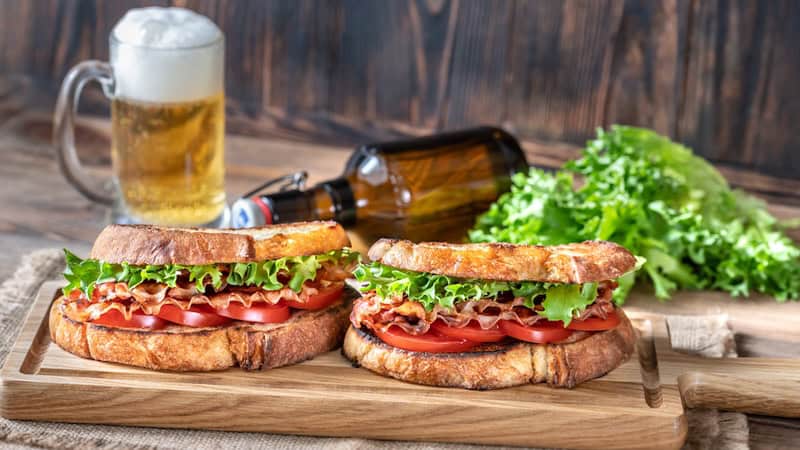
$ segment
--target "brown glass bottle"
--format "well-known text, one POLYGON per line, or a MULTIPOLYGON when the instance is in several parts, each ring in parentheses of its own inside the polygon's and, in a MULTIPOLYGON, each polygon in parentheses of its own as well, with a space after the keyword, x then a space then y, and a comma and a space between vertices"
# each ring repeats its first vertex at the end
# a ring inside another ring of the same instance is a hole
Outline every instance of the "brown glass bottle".
MULTIPOLYGON (((353 232, 366 245, 381 237, 406 238, 414 241, 433 240, 462 241, 467 229, 474 224, 475 216, 484 210, 504 192, 510 188, 510 177, 514 172, 527 170, 528 166, 523 152, 515 138, 499 128, 483 127, 402 141, 365 145, 357 148, 346 164, 342 177, 317 184, 306 191, 294 190, 254 197, 250 206, 263 220, 245 221, 246 227, 264 223, 281 223, 310 220, 336 220, 353 232)), ((233 213, 236 219, 237 211, 238 202, 233 213)))

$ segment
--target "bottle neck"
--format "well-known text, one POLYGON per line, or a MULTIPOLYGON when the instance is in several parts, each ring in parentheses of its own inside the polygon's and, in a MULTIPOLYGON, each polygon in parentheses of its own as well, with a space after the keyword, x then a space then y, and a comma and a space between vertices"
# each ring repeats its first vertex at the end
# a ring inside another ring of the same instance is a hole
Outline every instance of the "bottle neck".
POLYGON ((355 201, 350 184, 346 178, 341 177, 336 179, 320 183, 312 188, 304 191, 293 190, 262 196, 261 200, 271 213, 271 223, 284 223, 313 220, 334 220, 345 226, 352 226, 355 222, 355 201))

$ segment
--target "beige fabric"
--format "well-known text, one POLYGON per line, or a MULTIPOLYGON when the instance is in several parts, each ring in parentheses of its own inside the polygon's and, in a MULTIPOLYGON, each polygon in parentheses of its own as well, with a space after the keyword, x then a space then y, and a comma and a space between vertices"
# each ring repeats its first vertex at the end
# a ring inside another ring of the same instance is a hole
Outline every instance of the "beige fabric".
MULTIPOLYGON (((727 323, 727 316, 723 315, 698 317, 694 316, 667 316, 667 323, 670 335, 670 343, 673 349, 706 357, 737 357, 734 335, 727 323)), ((704 409, 691 409, 687 411, 689 431, 684 449, 719 449, 742 450, 748 449, 749 432, 747 418, 745 414, 704 409)))
MULTIPOLYGON (((179 430, 148 428, 13 421, 0 418, 0 450, 37 447, 67 449, 89 448, 96 449, 215 449, 219 448, 234 449, 266 448, 291 449, 317 448, 350 450, 371 448, 390 449, 426 449, 477 448, 477 446, 380 441, 373 440, 307 437, 250 433, 179 430)), ((0 286, 0 336, 8 337, 0 342, 0 361, 4 361, 27 313, 30 304, 42 283, 48 280, 58 278, 64 264, 62 253, 57 249, 39 250, 24 257, 16 273, 0 286)), ((725 317, 714 316, 702 318, 668 317, 673 346, 710 357, 735 356, 735 345, 725 317)), ((741 414, 697 410, 689 412, 690 436, 685 449, 746 449, 748 433, 746 417, 741 414)))
POLYGON ((736 346, 733 333, 729 327, 727 315, 722 314, 713 316, 667 316, 667 322, 670 335, 670 343, 673 349, 683 352, 695 354, 706 357, 737 357, 736 346))

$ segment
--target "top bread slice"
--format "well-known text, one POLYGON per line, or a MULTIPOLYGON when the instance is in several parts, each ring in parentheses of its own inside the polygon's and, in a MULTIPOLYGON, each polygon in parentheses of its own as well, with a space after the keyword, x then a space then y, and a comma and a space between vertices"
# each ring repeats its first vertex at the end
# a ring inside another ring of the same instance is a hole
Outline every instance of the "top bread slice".
POLYGON ((368 255, 370 259, 395 268, 419 272, 426 272, 460 278, 511 281, 533 281, 553 283, 579 284, 615 279, 635 268, 636 257, 621 245, 605 241, 589 241, 553 246, 516 245, 505 243, 456 244, 431 242, 415 243, 405 240, 380 239, 370 248, 368 255))
POLYGON ((350 245, 349 238, 341 225, 332 221, 318 221, 275 225, 243 229, 218 229, 174 228, 149 225, 109 225, 98 236, 90 253, 90 258, 111 263, 128 263, 134 265, 160 265, 171 264, 194 265, 218 263, 256 262, 286 257, 320 254, 350 245))

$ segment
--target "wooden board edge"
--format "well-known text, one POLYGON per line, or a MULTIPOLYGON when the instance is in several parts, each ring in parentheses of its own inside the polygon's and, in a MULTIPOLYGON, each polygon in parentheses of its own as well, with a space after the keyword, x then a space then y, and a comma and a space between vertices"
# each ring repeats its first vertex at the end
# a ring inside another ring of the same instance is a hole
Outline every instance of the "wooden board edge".
POLYGON ((52 280, 42 284, 35 298, 23 321, 19 332, 8 354, 7 359, 0 373, 0 378, 4 379, 21 373, 34 374, 38 369, 38 365, 41 361, 50 343, 48 319, 49 307, 57 296, 58 289, 63 286, 63 282, 52 280), (35 328, 31 345, 28 345, 27 336, 35 328))
POLYGON ((105 385, 96 386, 25 379, 3 379, 4 390, 13 393, 5 397, 1 412, 4 417, 19 420, 44 420, 58 422, 160 427, 346 437, 411 441, 579 448, 638 448, 644 439, 650 448, 681 448, 688 429, 685 414, 677 417, 621 414, 617 411, 584 412, 579 421, 562 412, 557 424, 546 430, 534 419, 541 414, 549 414, 553 423, 553 413, 543 405, 522 414, 491 402, 456 408, 443 404, 431 405, 421 402, 406 402, 397 398, 380 403, 342 398, 333 403, 318 402, 313 399, 269 394, 257 396, 237 393, 219 397, 184 389, 153 389, 149 393, 137 388, 105 385), (450 427, 457 427, 479 414, 486 419, 472 425, 469 433, 451 431, 450 427), (141 410, 156 403, 181 406, 181 414, 176 415, 173 408, 160 409, 151 407, 146 415, 141 414, 141 410), (582 426, 600 433, 553 433, 552 430, 575 429, 582 426), (97 410, 93 405, 113 402, 115 415, 97 410), (633 433, 645 432, 644 436, 637 434, 635 443, 621 438, 620 429, 633 433), (309 426, 284 419, 300 415, 309 426), (497 424, 502 422, 504 428, 515 432, 497 433, 497 424), (616 432, 605 433, 613 422, 616 432), (35 406, 47 401, 47 409, 35 406), (239 413, 233 418, 228 412, 233 410, 239 413), (402 427, 392 426, 400 421, 404 422, 402 427), (419 434, 409 433, 410 429, 419 430, 419 434), (394 411, 403 411, 401 417, 394 411))

